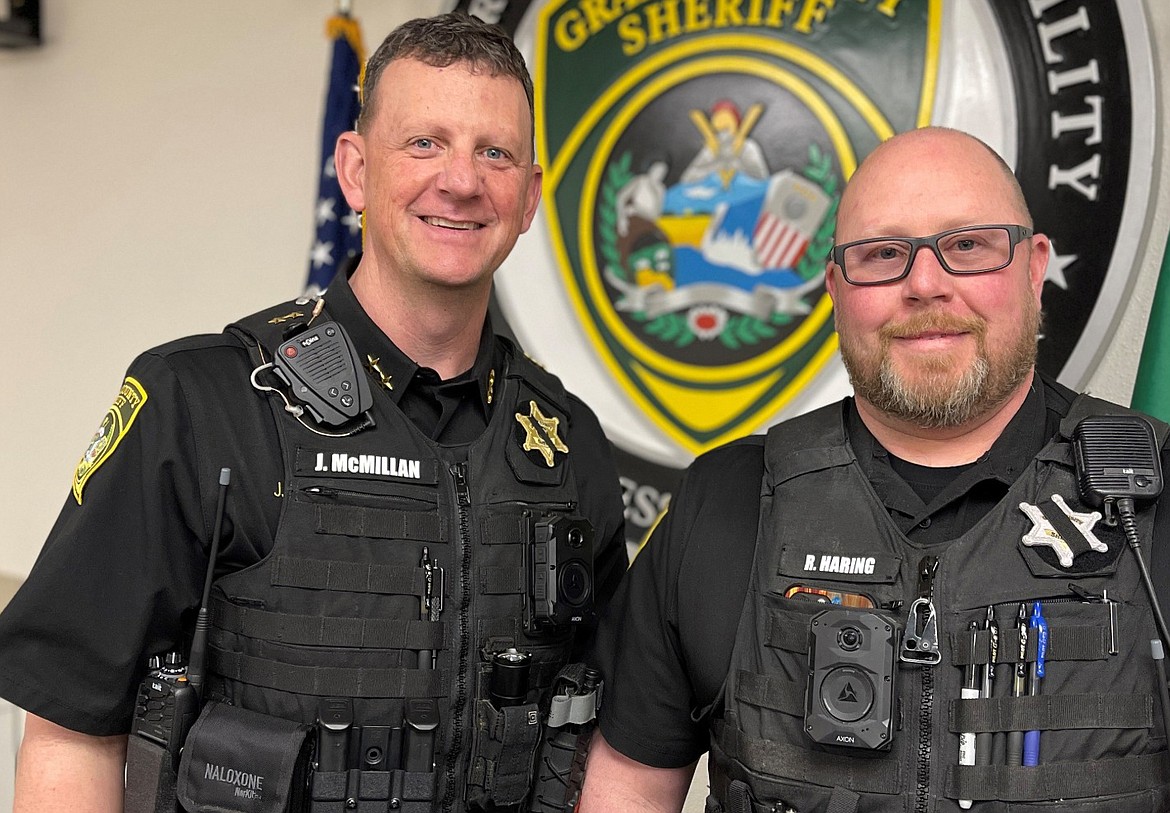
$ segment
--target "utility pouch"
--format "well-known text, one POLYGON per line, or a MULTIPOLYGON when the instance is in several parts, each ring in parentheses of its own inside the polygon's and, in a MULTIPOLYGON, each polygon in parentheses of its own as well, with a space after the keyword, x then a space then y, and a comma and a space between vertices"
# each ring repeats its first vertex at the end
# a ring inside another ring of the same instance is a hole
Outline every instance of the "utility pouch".
POLYGON ((476 705, 476 729, 466 801, 471 805, 487 809, 490 805, 507 806, 520 804, 527 798, 532 778, 534 756, 540 737, 540 717, 537 703, 506 706, 497 710, 489 700, 477 700, 476 705))
POLYGON ((303 810, 308 768, 312 753, 312 740, 308 735, 311 727, 221 703, 209 702, 187 736, 179 768, 177 793, 179 801, 188 813, 299 813, 303 810))
POLYGON ((601 691, 600 673, 580 663, 564 666, 554 680, 553 691, 544 725, 540 755, 536 764, 533 788, 527 809, 531 813, 570 813, 576 809, 580 794, 601 691))

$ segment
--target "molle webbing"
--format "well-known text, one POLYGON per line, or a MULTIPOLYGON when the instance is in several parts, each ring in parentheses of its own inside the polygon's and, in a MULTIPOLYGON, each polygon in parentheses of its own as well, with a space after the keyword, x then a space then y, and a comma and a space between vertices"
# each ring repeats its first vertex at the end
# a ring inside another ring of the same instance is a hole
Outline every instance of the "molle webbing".
POLYGON ((236 605, 221 598, 213 600, 213 615, 217 629, 249 637, 293 645, 307 645, 337 648, 350 647, 381 649, 436 650, 445 647, 445 623, 419 620, 395 620, 287 614, 236 605))
POLYGON ((437 543, 442 541, 441 521, 437 512, 347 506, 317 505, 316 532, 358 537, 437 543))
POLYGON ((1153 726, 1153 698, 1149 695, 1069 694, 977 699, 957 699, 952 701, 949 728, 953 732, 978 732, 1087 729, 1147 729, 1153 726))
POLYGON ((949 766, 945 794, 952 798, 1027 802, 1060 799, 1079 799, 1137 792, 1170 782, 1166 752, 1118 759, 1042 764, 1032 767, 997 765, 975 766, 949 766))
POLYGON ((772 776, 785 776, 794 781, 829 787, 839 786, 848 789, 890 794, 896 793, 901 785, 900 774, 903 769, 893 757, 884 754, 878 758, 860 758, 827 753, 766 739, 746 736, 730 721, 723 721, 717 726, 716 739, 726 755, 751 771, 772 776))
MULTIPOLYGON (((1086 661, 1103 660, 1109 657, 1108 628, 1100 625, 1087 626, 1060 626, 1049 629, 1045 661, 1086 661)), ((952 655, 952 663, 956 666, 987 663, 990 650, 990 633, 986 630, 979 630, 974 633, 974 641, 971 632, 951 633, 949 637, 952 655)), ((997 649, 996 664, 1015 663, 1017 653, 1001 644, 997 649)), ((1035 662, 1038 644, 1036 636, 1028 636, 1027 662, 1035 662)))
POLYGON ((773 611, 768 614, 764 639, 765 645, 773 648, 801 654, 808 654, 808 615, 773 611))
MULTIPOLYGON (((398 771, 383 771, 351 770, 343 772, 327 772, 315 771, 312 776, 312 810, 326 809, 331 811, 348 809, 347 800, 353 799, 358 801, 358 810, 368 809, 363 803, 368 801, 381 802, 375 809, 388 810, 388 800, 398 800, 399 804, 414 802, 429 802, 434 799, 434 773, 398 771), (317 802, 333 803, 326 806, 318 806, 317 802)), ((416 805, 405 809, 419 809, 416 805)))
MULTIPOLYGON (((520 561, 515 566, 481 567, 480 589, 482 593, 490 595, 502 595, 521 594, 525 592, 525 571, 520 561)), ((520 559, 519 552, 516 559, 520 559)))
POLYGON ((425 575, 419 566, 394 566, 276 556, 273 561, 271 582, 274 586, 386 595, 424 596, 426 588, 425 575))
POLYGON ((794 716, 803 716, 805 709, 805 685, 783 678, 772 678, 738 669, 735 681, 735 698, 756 707, 770 709, 794 716))
POLYGON ((442 697, 447 695, 448 677, 445 670, 361 667, 318 667, 287 664, 226 651, 216 645, 209 648, 214 673, 228 679, 251 685, 318 697, 381 698, 442 697))

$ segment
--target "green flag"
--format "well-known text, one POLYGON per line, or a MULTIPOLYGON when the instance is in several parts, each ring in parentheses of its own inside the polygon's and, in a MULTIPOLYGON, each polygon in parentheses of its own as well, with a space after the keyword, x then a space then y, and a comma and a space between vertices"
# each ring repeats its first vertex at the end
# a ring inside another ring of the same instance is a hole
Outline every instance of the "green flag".
POLYGON ((1168 242, 1164 256, 1148 322, 1131 402, 1134 408, 1165 421, 1170 421, 1170 242, 1168 242))

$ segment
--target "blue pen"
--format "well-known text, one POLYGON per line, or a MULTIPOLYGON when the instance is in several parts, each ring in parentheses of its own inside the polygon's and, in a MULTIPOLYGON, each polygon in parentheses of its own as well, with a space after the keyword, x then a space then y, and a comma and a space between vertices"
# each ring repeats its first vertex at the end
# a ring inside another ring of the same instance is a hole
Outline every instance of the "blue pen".
MULTIPOLYGON (((1045 674, 1045 663, 1048 634, 1048 625, 1042 614, 1041 602, 1035 601, 1028 625, 1037 641, 1036 659, 1032 665, 1029 683, 1029 696, 1039 695, 1041 681, 1045 674)), ((1028 730, 1025 735, 1022 766, 1031 767, 1039 765, 1040 747, 1040 730, 1028 730)))

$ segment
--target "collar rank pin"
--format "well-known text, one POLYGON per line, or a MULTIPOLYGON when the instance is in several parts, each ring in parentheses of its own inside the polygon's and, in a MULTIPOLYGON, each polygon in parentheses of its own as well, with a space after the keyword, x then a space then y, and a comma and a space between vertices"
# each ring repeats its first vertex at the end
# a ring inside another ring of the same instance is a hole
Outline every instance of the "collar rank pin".
POLYGON ((1109 547, 1094 535, 1092 528, 1103 516, 1095 511, 1082 513, 1073 511, 1059 494, 1053 494, 1050 500, 1041 501, 1036 506, 1022 501, 1019 506, 1033 523, 1033 527, 1021 539, 1025 546, 1047 546, 1055 552, 1062 567, 1070 568, 1077 556, 1090 550, 1100 553, 1108 553, 1109 547))

